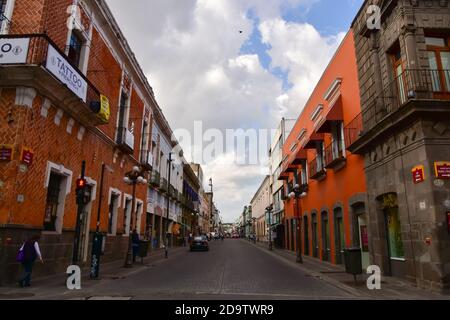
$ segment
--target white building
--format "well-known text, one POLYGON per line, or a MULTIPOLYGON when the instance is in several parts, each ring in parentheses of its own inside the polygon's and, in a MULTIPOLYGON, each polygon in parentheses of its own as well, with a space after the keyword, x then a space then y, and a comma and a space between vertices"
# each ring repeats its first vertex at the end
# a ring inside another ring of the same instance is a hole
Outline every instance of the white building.
POLYGON ((282 152, 284 143, 295 125, 296 119, 288 119, 282 118, 273 139, 269 153, 270 184, 270 187, 273 199, 273 213, 271 219, 273 229, 276 233, 277 237, 274 244, 283 245, 277 242, 284 239, 283 221, 284 215, 284 204, 282 198, 284 192, 283 187, 283 182, 278 179, 280 175, 283 159, 282 152))

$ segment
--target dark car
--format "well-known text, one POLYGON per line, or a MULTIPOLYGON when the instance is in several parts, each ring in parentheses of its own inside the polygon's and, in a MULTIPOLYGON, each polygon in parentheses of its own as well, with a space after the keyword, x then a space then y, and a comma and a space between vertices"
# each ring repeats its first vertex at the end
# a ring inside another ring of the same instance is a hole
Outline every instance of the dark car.
POLYGON ((209 251, 209 246, 208 241, 206 236, 198 236, 193 239, 190 246, 190 251, 209 251))

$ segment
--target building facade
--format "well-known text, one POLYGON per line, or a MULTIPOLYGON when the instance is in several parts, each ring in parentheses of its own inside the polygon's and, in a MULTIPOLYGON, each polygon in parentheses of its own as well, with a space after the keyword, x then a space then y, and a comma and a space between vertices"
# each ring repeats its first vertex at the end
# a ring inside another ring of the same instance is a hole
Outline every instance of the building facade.
POLYGON ((283 158, 283 146, 297 119, 290 119, 282 118, 274 136, 269 153, 270 188, 272 195, 273 211, 270 220, 274 237, 273 241, 276 247, 281 248, 284 246, 285 231, 283 222, 284 216, 284 196, 285 192, 283 188, 283 182, 279 180, 282 168, 283 158))
POLYGON ((76 180, 80 177, 84 160, 87 184, 80 224, 78 263, 89 264, 92 235, 98 225, 105 238, 103 262, 124 258, 130 231, 135 226, 142 235, 147 235, 147 186, 137 185, 135 205, 132 209, 132 187, 124 183, 123 178, 136 165, 147 179, 152 167, 151 147, 150 140, 154 119, 163 117, 154 97, 153 92, 112 15, 104 1, 76 1, 75 7, 78 14, 70 18, 66 11, 74 5, 74 1, 6 1, 6 19, 2 19, 0 42, 6 47, 15 48, 0 58, 1 70, 0 114, 3 120, 0 124, 1 157, 0 162, 0 284, 14 280, 20 269, 14 258, 18 249, 29 236, 37 233, 41 235, 41 247, 46 264, 35 268, 37 276, 63 272, 71 262, 77 216, 77 207, 75 199, 76 180))
POLYGON ((450 183, 449 179, 450 149, 450 4, 446 1, 366 1, 353 23, 361 96, 362 112, 347 129, 358 133, 350 147, 352 152, 364 155, 369 203, 369 237, 371 246, 370 261, 381 267, 384 274, 406 278, 423 287, 440 290, 450 288, 450 183), (372 2, 379 5, 382 13, 379 28, 367 24, 366 9, 372 2))
POLYGON ((268 174, 264 179, 251 201, 252 211, 255 225, 255 232, 257 241, 268 241, 268 232, 267 215, 266 208, 272 204, 272 195, 270 187, 270 177, 268 174))
POLYGON ((362 264, 366 269, 369 264, 369 247, 367 233, 368 220, 366 188, 363 157, 353 154, 347 150, 350 138, 343 129, 361 112, 353 32, 350 29, 316 86, 285 143, 283 149, 284 159, 280 179, 284 179, 285 217, 285 248, 295 251, 300 247, 303 254, 336 264, 344 264, 344 248, 359 246, 362 252, 362 264), (294 189, 298 185, 297 197, 292 198, 294 189))

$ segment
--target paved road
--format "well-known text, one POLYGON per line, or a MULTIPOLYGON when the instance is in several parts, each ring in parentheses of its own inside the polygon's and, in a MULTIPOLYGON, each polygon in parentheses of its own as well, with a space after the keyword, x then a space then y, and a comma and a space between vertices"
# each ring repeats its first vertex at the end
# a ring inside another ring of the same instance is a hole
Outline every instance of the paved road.
POLYGON ((125 299, 211 299, 248 299, 342 299, 355 298, 351 294, 320 279, 311 276, 305 273, 294 264, 272 255, 242 240, 227 239, 223 241, 212 241, 210 252, 189 252, 187 249, 170 256, 168 260, 161 260, 123 279, 105 279, 96 284, 76 293, 64 294, 64 298, 69 298, 115 297, 125 299))

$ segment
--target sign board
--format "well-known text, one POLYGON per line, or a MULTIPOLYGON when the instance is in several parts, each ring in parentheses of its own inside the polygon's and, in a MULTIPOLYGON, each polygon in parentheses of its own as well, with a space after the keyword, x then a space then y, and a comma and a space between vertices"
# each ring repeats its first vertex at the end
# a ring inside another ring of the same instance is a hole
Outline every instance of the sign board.
POLYGON ((21 157, 21 162, 29 166, 31 166, 32 165, 34 153, 33 152, 30 148, 24 147, 23 146, 21 157))
POLYGON ((367 226, 366 225, 362 225, 360 226, 361 238, 361 242, 362 248, 361 248, 363 252, 369 252, 369 243, 367 226))
POLYGON ((0 161, 11 161, 12 159, 13 150, 13 146, 9 145, 0 145, 0 161))
POLYGON ((447 225, 449 235, 450 233, 450 211, 446 213, 447 221, 447 225))
POLYGON ((450 162, 435 162, 435 169, 436 177, 439 179, 450 179, 450 162))
POLYGON ((83 100, 83 102, 86 102, 87 94, 87 83, 78 71, 70 65, 70 63, 49 43, 47 58, 46 66, 47 70, 51 72, 54 76, 67 86, 71 91, 83 100))
POLYGON ((110 108, 109 101, 107 97, 103 95, 100 95, 100 109, 98 113, 97 114, 98 117, 106 123, 109 121, 110 115, 110 108))
POLYGON ((0 40, 0 64, 21 64, 26 63, 27 59, 28 51, 30 40, 30 38, 4 38, 0 40))
POLYGON ((425 181, 424 166, 422 165, 420 166, 418 166, 412 169, 413 180, 415 184, 417 184, 421 183, 425 181))

